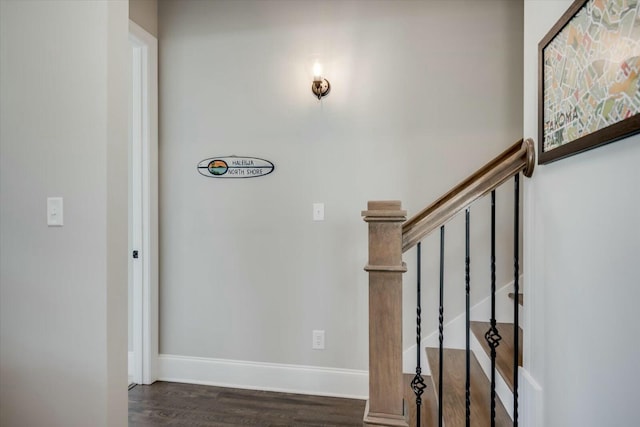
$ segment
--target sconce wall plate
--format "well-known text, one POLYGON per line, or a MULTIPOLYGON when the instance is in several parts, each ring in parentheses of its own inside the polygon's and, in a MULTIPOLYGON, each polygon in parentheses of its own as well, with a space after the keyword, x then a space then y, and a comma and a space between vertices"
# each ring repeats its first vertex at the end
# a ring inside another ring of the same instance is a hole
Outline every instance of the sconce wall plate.
POLYGON ((312 91, 319 100, 323 97, 329 94, 331 87, 329 81, 325 79, 319 80, 314 80, 312 84, 312 91))

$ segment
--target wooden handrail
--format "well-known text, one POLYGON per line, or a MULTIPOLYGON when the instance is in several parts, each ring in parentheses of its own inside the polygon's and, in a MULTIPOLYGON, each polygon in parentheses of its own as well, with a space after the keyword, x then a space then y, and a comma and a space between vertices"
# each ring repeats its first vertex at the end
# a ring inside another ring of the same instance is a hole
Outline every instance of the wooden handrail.
POLYGON ((410 249, 431 232, 447 222, 459 212, 484 195, 488 193, 521 171, 528 177, 532 176, 535 165, 535 151, 533 139, 526 139, 517 142, 437 200, 404 223, 402 229, 402 251, 405 252, 410 249))

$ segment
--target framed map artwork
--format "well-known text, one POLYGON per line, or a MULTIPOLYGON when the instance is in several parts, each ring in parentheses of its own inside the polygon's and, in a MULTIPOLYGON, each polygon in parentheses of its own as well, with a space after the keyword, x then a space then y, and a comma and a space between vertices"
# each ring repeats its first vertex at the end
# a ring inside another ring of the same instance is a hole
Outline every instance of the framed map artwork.
POLYGON ((640 131, 640 0, 576 0, 538 45, 539 62, 538 103, 539 147, 538 154, 539 164, 549 163, 620 139, 640 131))

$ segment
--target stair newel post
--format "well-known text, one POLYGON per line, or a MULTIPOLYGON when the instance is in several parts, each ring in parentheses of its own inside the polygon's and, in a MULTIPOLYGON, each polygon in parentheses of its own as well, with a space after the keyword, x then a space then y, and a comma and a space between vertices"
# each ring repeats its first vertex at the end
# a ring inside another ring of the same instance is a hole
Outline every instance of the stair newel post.
POLYGON ((361 212, 369 228, 369 259, 365 269, 369 274, 369 399, 366 406, 363 421, 363 425, 390 426, 409 426, 403 398, 402 347, 402 275, 407 269, 402 260, 402 224, 406 219, 406 211, 402 210, 400 201, 369 201, 368 210, 361 212))

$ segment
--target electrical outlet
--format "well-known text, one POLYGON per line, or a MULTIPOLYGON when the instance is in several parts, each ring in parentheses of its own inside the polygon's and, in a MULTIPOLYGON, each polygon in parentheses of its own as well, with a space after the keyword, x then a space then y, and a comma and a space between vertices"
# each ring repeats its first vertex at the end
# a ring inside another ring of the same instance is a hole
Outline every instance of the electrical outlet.
POLYGON ((312 349, 324 350, 325 348, 325 331, 323 330, 313 330, 312 333, 312 349))

